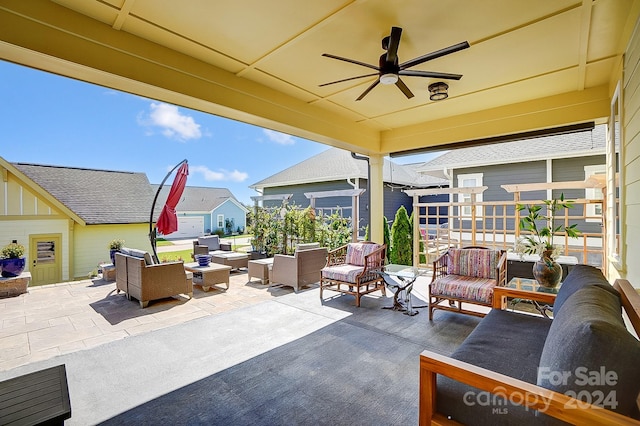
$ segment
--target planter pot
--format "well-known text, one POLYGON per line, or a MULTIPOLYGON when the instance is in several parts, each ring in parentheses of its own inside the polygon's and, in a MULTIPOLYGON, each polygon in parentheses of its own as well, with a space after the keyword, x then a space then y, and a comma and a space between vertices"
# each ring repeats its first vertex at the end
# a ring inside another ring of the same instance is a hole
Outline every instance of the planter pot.
POLYGON ((264 259, 268 257, 267 256, 266 252, 254 251, 250 251, 246 253, 250 254, 249 255, 250 260, 264 259))
POLYGON ((0 259, 0 265, 1 273, 2 277, 9 278, 16 277, 20 275, 24 271, 26 264, 26 260, 25 256, 20 258, 10 258, 0 259))
POLYGON ((110 256, 111 262, 115 267, 115 253, 120 252, 120 250, 116 249, 110 249, 110 256))
POLYGON ((550 258, 551 252, 544 252, 541 260, 534 263, 533 272, 534 277, 541 286, 549 288, 554 288, 560 283, 563 273, 561 266, 550 258))

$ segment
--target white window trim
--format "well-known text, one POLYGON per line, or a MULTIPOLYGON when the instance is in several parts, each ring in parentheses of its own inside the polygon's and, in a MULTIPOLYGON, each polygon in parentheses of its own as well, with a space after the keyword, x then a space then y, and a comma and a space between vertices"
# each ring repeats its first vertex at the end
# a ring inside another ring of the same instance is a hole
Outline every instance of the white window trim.
MULTIPOLYGON (((483 186, 483 173, 472 173, 468 174, 457 174, 457 186, 460 188, 464 187, 463 184, 464 180, 475 180, 475 187, 479 187, 483 186)), ((461 220, 471 220, 471 213, 464 213, 464 211, 460 213, 461 220)), ((476 206, 476 221, 482 221, 480 206, 476 206)), ((470 197, 472 196, 469 194, 458 194, 458 202, 465 202, 465 196, 470 197)), ((483 202, 483 194, 479 192, 476 196, 476 202, 483 202)), ((464 207, 459 207, 462 209, 464 207)))
POLYGON ((224 229, 224 215, 222 214, 218 214, 217 217, 216 226, 217 224, 217 229, 224 229))
MULTIPOLYGON (((606 172, 606 164, 600 164, 596 165, 590 165, 584 166, 584 172, 585 180, 594 175, 600 174, 605 176, 606 172)), ((603 197, 602 191, 600 189, 592 188, 585 188, 585 198, 593 200, 594 199, 602 199, 603 197)), ((586 212, 587 216, 596 216, 596 204, 591 203, 586 205, 586 212)), ((601 218, 599 219, 586 219, 586 222, 598 223, 602 222, 601 218)), ((600 203, 600 207, 602 210, 602 206, 600 203)))

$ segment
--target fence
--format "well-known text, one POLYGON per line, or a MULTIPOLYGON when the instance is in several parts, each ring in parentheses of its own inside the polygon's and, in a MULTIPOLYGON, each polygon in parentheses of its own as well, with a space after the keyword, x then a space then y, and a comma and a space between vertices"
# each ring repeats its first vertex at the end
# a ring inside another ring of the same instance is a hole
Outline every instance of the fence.
MULTIPOLYGON (((530 201, 519 203, 515 200, 511 201, 488 201, 476 202, 472 193, 471 201, 465 202, 414 203, 414 264, 423 267, 431 267, 433 261, 450 247, 481 246, 512 251, 518 238, 531 234, 519 228, 520 219, 525 213, 518 210, 517 204, 535 204, 544 206, 541 213, 545 214, 544 201, 530 201)), ((578 262, 600 267, 605 267, 604 257, 606 240, 605 236, 603 200, 583 199, 575 199, 573 209, 562 209, 556 213, 556 224, 567 226, 576 223, 582 234, 577 238, 569 238, 562 232, 554 233, 553 244, 561 248, 561 255, 577 257, 578 262)))

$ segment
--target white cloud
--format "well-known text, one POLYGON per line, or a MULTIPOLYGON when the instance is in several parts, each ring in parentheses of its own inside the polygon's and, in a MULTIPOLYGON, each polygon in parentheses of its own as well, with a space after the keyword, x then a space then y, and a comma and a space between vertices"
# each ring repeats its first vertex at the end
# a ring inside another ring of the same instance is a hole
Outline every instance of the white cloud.
POLYGON ((193 118, 189 116, 181 114, 176 106, 163 103, 150 103, 150 112, 148 118, 143 117, 139 121, 142 125, 160 127, 162 133, 165 137, 182 141, 193 139, 199 139, 202 135, 199 124, 197 124, 193 118))
POLYGON ((290 145, 295 144, 295 139, 290 135, 285 134, 268 129, 263 129, 263 133, 266 135, 269 140, 278 144, 285 145, 290 145))
POLYGON ((224 169, 220 169, 216 171, 212 170, 205 166, 190 166, 190 173, 198 173, 202 174, 205 180, 210 181, 224 181, 241 182, 245 181, 248 177, 247 173, 236 170, 231 171, 224 169))

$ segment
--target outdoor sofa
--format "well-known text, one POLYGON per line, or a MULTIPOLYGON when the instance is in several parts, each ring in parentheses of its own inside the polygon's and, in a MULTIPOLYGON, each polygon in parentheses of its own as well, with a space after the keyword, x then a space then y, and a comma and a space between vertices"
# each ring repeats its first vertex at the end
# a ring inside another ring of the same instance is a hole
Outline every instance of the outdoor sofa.
POLYGON ((185 294, 192 298, 193 294, 192 273, 184 270, 183 261, 154 264, 149 253, 141 250, 123 248, 120 252, 115 254, 116 264, 116 283, 117 293, 124 291, 128 299, 134 298, 139 301, 141 308, 147 308, 149 301, 170 297, 179 294, 185 294))
POLYGON ((598 268, 578 264, 565 279, 557 295, 542 292, 535 298, 544 303, 553 303, 553 320, 539 316, 504 310, 507 297, 531 299, 532 294, 509 288, 495 288, 494 307, 450 357, 425 350, 420 356, 420 424, 459 424, 488 425, 511 424, 523 425, 564 424, 560 420, 574 424, 640 424, 637 400, 640 390, 640 342, 627 329, 621 312, 624 307, 637 333, 640 328, 640 297, 627 280, 617 280, 612 287, 598 268))

